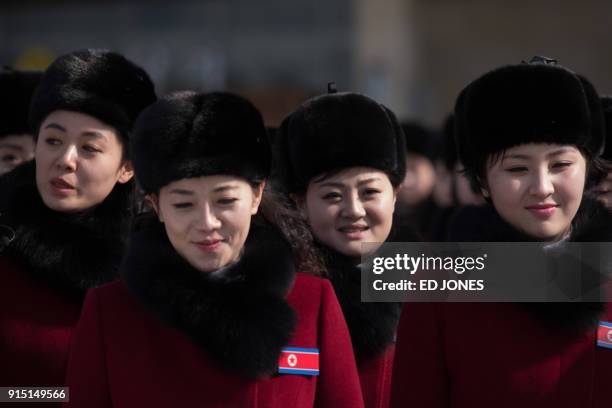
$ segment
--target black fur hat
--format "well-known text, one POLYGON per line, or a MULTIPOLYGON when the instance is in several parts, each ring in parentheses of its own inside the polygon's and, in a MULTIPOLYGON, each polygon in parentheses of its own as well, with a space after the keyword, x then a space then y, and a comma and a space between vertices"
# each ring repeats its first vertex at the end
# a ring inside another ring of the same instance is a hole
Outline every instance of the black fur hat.
POLYGON ((612 161, 612 96, 602 96, 601 99, 603 109, 605 124, 605 128, 606 142, 604 151, 602 155, 602 158, 609 161, 612 161))
POLYGON ((437 157, 439 146, 439 134, 420 123, 415 121, 401 123, 402 130, 405 136, 406 146, 406 152, 424 156, 433 162, 437 157))
POLYGON ((30 112, 30 125, 36 137, 41 124, 50 113, 57 110, 65 110, 81 112, 92 116, 114 127, 127 140, 133 123, 140 111, 156 100, 154 86, 148 74, 141 68, 117 53, 105 50, 88 49, 74 52, 58 57, 47 69, 33 97, 30 112))
POLYGON ((0 73, 0 137, 10 135, 31 134, 28 122, 28 115, 30 103, 32 95, 42 76, 42 72, 36 71, 21 71, 4 68, 0 73))
POLYGON ((211 93, 179 92, 161 99, 143 111, 136 121, 131 145, 136 175, 141 187, 148 193, 153 193, 169 183, 180 179, 219 174, 232 175, 242 177, 251 182, 259 182, 268 176, 270 165, 270 149, 265 128, 261 114, 250 102, 239 96, 228 93, 211 93))
POLYGON ((277 135, 275 147, 275 172, 283 189, 290 193, 304 193, 311 178, 324 173, 348 167, 361 166, 376 168, 387 173, 394 186, 400 185, 405 173, 405 142, 402 130, 393 112, 384 106, 363 95, 355 93, 333 93, 315 97, 303 103, 299 108, 284 119, 277 135))
POLYGON ((531 142, 574 145, 592 157, 600 155, 604 146, 603 119, 599 97, 589 81, 549 59, 536 57, 531 62, 501 67, 485 74, 468 85, 458 97, 455 108, 455 133, 460 161, 464 164, 469 174, 478 175, 490 154, 499 152, 511 147, 531 142))

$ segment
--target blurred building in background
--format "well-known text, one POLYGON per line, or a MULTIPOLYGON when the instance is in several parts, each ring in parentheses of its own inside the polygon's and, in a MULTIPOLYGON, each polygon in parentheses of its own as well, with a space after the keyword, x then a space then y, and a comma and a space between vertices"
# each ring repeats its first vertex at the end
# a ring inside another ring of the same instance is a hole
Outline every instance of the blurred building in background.
POLYGON ((125 0, 38 1, 3 1, 0 5, 0 64, 26 68, 43 68, 56 56, 75 49, 89 47, 108 48, 121 52, 147 69, 157 84, 160 94, 182 89, 235 91, 249 97, 263 111, 268 125, 274 126, 301 101, 312 95, 325 92, 328 82, 336 81, 338 89, 363 92, 388 105, 402 118, 420 119, 431 125, 439 125, 446 114, 451 111, 457 94, 466 83, 491 68, 528 59, 533 55, 549 56, 591 79, 601 93, 612 93, 612 2, 604 0, 542 0, 509 2, 501 0, 238 0, 163 1, 125 0))

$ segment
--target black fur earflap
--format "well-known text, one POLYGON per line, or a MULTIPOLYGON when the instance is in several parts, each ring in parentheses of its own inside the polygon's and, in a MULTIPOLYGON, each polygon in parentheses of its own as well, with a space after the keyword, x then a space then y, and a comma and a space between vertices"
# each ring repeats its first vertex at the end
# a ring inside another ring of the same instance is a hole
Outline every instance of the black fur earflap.
POLYGON ((149 193, 156 192, 165 185, 179 179, 219 174, 239 176, 251 181, 260 181, 268 176, 270 164, 270 149, 266 130, 260 113, 250 102, 239 96, 227 93, 198 94, 194 92, 180 92, 161 99, 144 111, 135 124, 132 144, 133 160, 138 180, 143 189, 149 193))
POLYGON ((34 71, 20 71, 9 69, 3 69, 0 73, 0 137, 7 135, 18 135, 31 133, 28 122, 28 114, 32 95, 42 76, 42 72, 34 71))
POLYGON ((583 77, 559 65, 535 62, 501 67, 485 74, 468 85, 459 95, 455 108, 455 129, 459 158, 469 172, 476 175, 489 155, 514 146, 529 143, 571 144, 576 146, 593 157, 600 154, 604 146, 603 119, 599 97, 591 84, 583 77))
POLYGON ((186 333, 212 358, 224 366, 251 378, 261 378, 272 374, 276 371, 281 349, 288 343, 296 324, 295 313, 285 298, 295 279, 295 270, 290 246, 280 233, 269 226, 252 226, 240 259, 219 271, 208 273, 198 271, 179 255, 169 242, 163 226, 156 218, 143 221, 139 232, 135 234, 125 263, 124 277, 127 287, 147 308, 164 322, 186 333))
POLYGON ((352 93, 334 93, 319 96, 306 101, 295 111, 285 118, 281 125, 274 150, 275 175, 279 177, 279 185, 289 193, 303 193, 311 179, 324 173, 349 167, 362 166, 375 168, 387 173, 393 185, 398 186, 403 179, 405 171, 405 142, 402 130, 394 114, 386 107, 363 95, 352 93))
POLYGON ((50 113, 57 110, 64 110, 80 112, 90 115, 114 127, 122 137, 127 138, 133 122, 141 110, 156 100, 154 86, 146 71, 119 54, 105 50, 88 49, 74 52, 58 57, 47 69, 33 97, 30 112, 30 125, 36 137, 41 124, 50 113))

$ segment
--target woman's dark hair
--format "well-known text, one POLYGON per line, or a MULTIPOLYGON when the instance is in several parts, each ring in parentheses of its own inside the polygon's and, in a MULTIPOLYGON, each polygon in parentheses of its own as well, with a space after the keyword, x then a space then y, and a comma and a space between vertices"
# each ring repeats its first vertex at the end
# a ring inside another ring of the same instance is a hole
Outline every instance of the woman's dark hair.
MULTIPOLYGON (((324 276, 326 273, 326 269, 323 256, 317 249, 312 233, 306 221, 299 211, 291 204, 291 200, 286 196, 266 187, 263 194, 258 213, 255 217, 255 220, 263 221, 271 224, 279 229, 291 246, 298 270, 318 276, 324 276)), ((255 188, 260 183, 253 183, 249 183, 255 188)))
MULTIPOLYGON (((345 168, 338 168, 326 172, 319 175, 311 179, 312 182, 319 183, 328 179, 347 169, 345 168)), ((383 170, 375 169, 380 171, 384 173, 388 178, 393 187, 396 188, 402 183, 402 180, 396 177, 388 172, 383 170)), ((306 191, 302 191, 298 194, 305 195, 306 191)))

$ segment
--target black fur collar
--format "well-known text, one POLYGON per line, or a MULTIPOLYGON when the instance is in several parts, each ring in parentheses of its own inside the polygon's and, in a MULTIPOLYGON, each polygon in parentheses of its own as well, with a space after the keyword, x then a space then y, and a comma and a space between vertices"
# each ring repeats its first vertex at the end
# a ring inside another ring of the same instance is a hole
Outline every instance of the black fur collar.
MULTIPOLYGON (((450 237, 453 242, 530 242, 532 238, 515 229, 502 219, 491 205, 486 205, 481 207, 466 207, 454 218, 450 237)), ((556 330, 573 335, 579 334, 592 329, 597 326, 599 319, 605 308, 605 304, 600 302, 569 302, 567 303, 522 303, 522 307, 552 330, 556 330)), ((595 200, 585 197, 573 221, 568 242, 612 242, 612 213, 603 205, 595 200)), ((554 251, 562 251, 564 246, 558 246, 554 251)))
POLYGON ((277 368, 280 352, 290 339, 296 323, 296 315, 285 298, 295 279, 295 270, 291 249, 287 241, 273 227, 252 225, 240 260, 224 269, 222 277, 201 272, 195 269, 174 250, 167 237, 163 224, 151 217, 134 236, 126 260, 124 278, 129 291, 162 321, 186 333, 211 357, 224 366, 251 378, 258 378, 272 375, 277 368))
POLYGON ((320 250, 325 254, 329 276, 344 314, 351 337, 353 348, 358 360, 372 358, 381 354, 394 342, 401 309, 401 303, 379 302, 361 302, 361 272, 359 266, 355 265, 354 261, 339 253, 325 247, 320 250))
POLYGON ((81 302, 87 289, 113 280, 118 277, 119 268, 125 252, 131 214, 133 183, 118 184, 104 202, 92 209, 78 214, 64 214, 49 209, 43 202, 36 187, 35 178, 35 162, 30 162, 3 176, 0 181, 0 210, 1 214, 0 224, 10 227, 14 232, 14 238, 6 247, 4 253, 22 263, 31 275, 43 281, 63 295, 77 302, 81 302))

